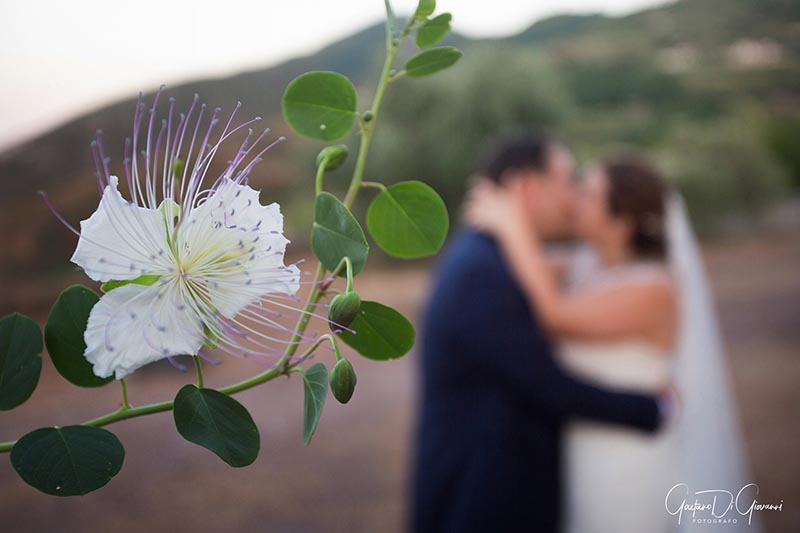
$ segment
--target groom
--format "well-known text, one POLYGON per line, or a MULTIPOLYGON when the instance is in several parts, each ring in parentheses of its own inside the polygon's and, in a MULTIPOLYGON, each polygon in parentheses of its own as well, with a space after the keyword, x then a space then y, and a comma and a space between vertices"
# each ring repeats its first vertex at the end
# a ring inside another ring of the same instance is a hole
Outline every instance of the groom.
MULTIPOLYGON (((556 533, 560 530, 560 435, 562 424, 573 416, 653 431, 661 423, 657 399, 601 389, 570 377, 553 360, 553 347, 505 265, 496 243, 488 236, 464 228, 453 240, 440 266, 426 314, 422 350, 422 398, 414 484, 412 529, 417 533, 511 532, 556 533)), ((570 211, 572 159, 565 146, 540 135, 514 139, 500 148, 484 170, 485 176, 523 196, 530 221, 544 238, 556 238, 565 235, 570 211)))

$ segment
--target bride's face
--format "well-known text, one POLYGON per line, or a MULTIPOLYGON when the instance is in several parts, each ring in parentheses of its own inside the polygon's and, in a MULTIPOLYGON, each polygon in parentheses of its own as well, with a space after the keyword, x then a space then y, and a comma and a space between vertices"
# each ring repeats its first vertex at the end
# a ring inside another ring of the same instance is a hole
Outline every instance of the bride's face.
POLYGON ((620 232, 626 231, 621 220, 610 213, 608 202, 608 185, 607 178, 602 168, 598 166, 591 166, 585 174, 579 195, 576 226, 580 237, 592 243, 603 243, 610 239, 619 237, 620 232))

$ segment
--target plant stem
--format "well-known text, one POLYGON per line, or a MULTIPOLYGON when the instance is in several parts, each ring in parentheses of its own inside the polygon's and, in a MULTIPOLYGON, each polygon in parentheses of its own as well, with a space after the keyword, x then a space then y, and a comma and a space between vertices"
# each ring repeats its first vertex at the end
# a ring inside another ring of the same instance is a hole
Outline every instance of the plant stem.
POLYGON ((195 365, 197 377, 197 388, 204 388, 203 372, 200 359, 198 355, 193 355, 192 357, 195 365))
MULTIPOLYGON (((327 272, 322 264, 318 263, 311 292, 294 329, 294 333, 283 355, 272 368, 242 381, 217 389, 222 393, 231 395, 251 388, 287 374, 295 367, 305 361, 322 342, 327 339, 332 343, 339 359, 338 346, 334 337, 328 334, 322 336, 301 356, 289 364, 290 358, 294 355, 309 323, 309 317, 325 291, 321 284, 327 272)), ((360 189, 370 143, 383 97, 390 80, 390 74, 395 57, 403 40, 408 34, 410 27, 407 27, 397 42, 393 42, 391 32, 387 29, 387 54, 371 108, 374 118, 363 126, 357 161, 344 202, 350 208, 360 189)), ((167 401, 131 408, 127 400, 127 389, 124 380, 120 380, 123 388, 123 405, 120 409, 82 423, 83 426, 99 427, 123 420, 166 411, 173 410, 173 401, 167 401)), ((203 387, 202 370, 197 356, 193 356, 198 373, 198 386, 203 387)), ((16 441, 0 442, 0 453, 10 451, 16 441)), ((320 182, 318 169, 317 181, 320 182)))
POLYGON ((371 181, 362 181, 362 182, 361 186, 367 188, 375 188, 381 190, 379 191, 384 191, 388 188, 385 185, 379 182, 371 181))
POLYGON ((367 156, 383 98, 390 79, 390 73, 397 53, 407 32, 403 32, 403 37, 396 42, 392 39, 391 31, 387 28, 386 43, 387 53, 371 108, 372 120, 364 125, 357 159, 352 179, 345 197, 344 203, 347 207, 351 206, 362 184, 362 179, 366 163, 367 156))
POLYGON ((315 196, 319 195, 323 189, 323 177, 325 172, 325 168, 327 164, 327 159, 324 159, 318 167, 316 176, 315 181, 315 196))
POLYGON ((126 382, 124 378, 119 380, 121 385, 123 401, 122 406, 123 409, 130 409, 131 407, 128 397, 127 386, 126 382))

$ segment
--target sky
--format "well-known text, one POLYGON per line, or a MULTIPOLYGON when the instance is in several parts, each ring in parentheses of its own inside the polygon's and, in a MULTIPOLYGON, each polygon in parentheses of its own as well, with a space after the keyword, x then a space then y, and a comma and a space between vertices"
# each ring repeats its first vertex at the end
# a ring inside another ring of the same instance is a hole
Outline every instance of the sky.
MULTIPOLYGON (((138 0, 134 2, 106 0, 0 0, 0 150, 21 142, 85 112, 165 83, 173 84, 201 77, 223 77, 240 71, 269 66, 297 56, 310 54, 326 45, 383 19, 384 9, 381 0, 138 0)), ((505 36, 522 31, 536 20, 553 14, 599 12, 618 15, 658 4, 664 0, 439 0, 437 12, 452 12, 454 30, 473 37, 505 36)), ((416 0, 392 0, 398 16, 411 14, 416 5, 416 0)))

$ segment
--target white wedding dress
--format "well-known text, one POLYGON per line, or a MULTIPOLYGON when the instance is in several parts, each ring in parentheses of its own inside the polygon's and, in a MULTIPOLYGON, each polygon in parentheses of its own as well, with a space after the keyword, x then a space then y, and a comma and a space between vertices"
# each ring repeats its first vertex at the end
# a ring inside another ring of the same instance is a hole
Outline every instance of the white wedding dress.
POLYGON ((723 519, 735 519, 735 523, 704 523, 698 519, 710 517, 710 512, 673 514, 680 506, 680 501, 710 503, 715 495, 701 492, 724 489, 733 495, 751 481, 724 349, 699 252, 681 197, 674 195, 667 204, 667 232, 670 251, 668 265, 641 262, 610 269, 600 269, 591 252, 580 254, 568 279, 569 291, 603 291, 624 285, 639 284, 663 275, 673 277, 679 298, 679 330, 676 348, 672 354, 643 339, 622 339, 609 342, 561 342, 559 357, 565 368, 581 378, 607 387, 657 394, 670 382, 678 391, 680 405, 658 432, 649 435, 628 428, 574 420, 565 427, 563 466, 565 492, 564 520, 566 533, 589 533, 736 532, 761 533, 758 515, 749 519, 734 508, 717 510, 723 519), (684 484, 676 499, 667 493, 678 484, 684 484))
MULTIPOLYGON (((599 423, 572 420, 565 427, 563 458, 565 486, 565 531, 571 533, 610 533, 667 532, 677 530, 664 508, 664 497, 669 488, 680 481, 677 473, 679 445, 674 426, 651 434, 599 423)), ((674 362, 672 354, 643 339, 625 339, 606 342, 562 342, 558 354, 565 369, 580 378, 607 388, 657 395, 670 384, 674 362)), ((612 290, 616 287, 640 284, 669 274, 657 264, 639 263, 596 272, 572 288, 582 292, 612 290)))

